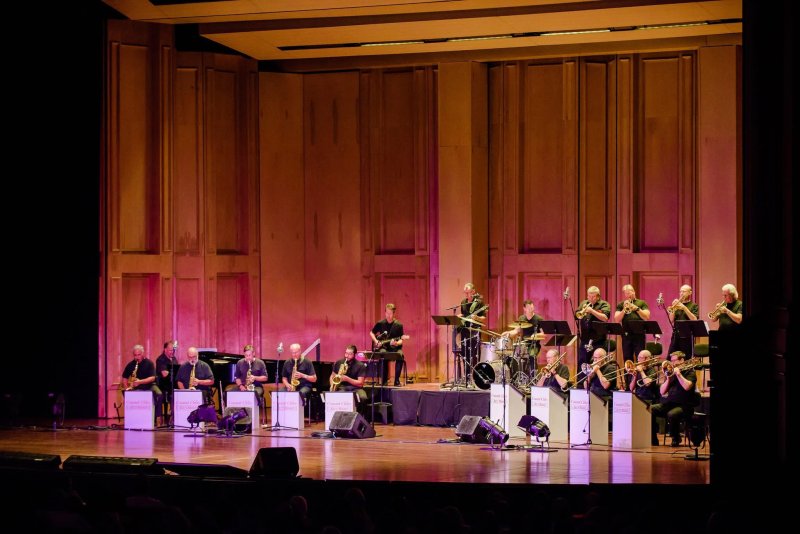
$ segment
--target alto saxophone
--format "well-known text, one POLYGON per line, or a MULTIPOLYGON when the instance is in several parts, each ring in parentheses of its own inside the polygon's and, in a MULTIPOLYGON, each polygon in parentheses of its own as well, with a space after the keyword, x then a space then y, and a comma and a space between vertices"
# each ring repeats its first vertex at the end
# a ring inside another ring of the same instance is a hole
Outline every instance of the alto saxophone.
POLYGON ((128 386, 125 391, 129 391, 134 389, 134 387, 133 383, 137 380, 137 376, 139 361, 137 360, 135 364, 135 366, 132 373, 129 378, 128 386))
POLYGON ((196 390, 196 364, 195 362, 192 366, 192 367, 189 380, 190 390, 196 390))
POLYGON ((299 359, 294 359, 294 364, 290 382, 293 388, 297 388, 298 385, 299 387, 300 381, 296 376, 298 365, 299 359))
POLYGON ((335 392, 341 383, 341 376, 346 373, 348 369, 348 365, 346 361, 341 364, 341 365, 337 373, 333 375, 331 381, 332 383, 330 391, 335 392))
POLYGON ((252 368, 252 362, 248 362, 249 366, 246 377, 246 389, 249 391, 254 391, 255 389, 254 382, 254 378, 251 370, 252 368))

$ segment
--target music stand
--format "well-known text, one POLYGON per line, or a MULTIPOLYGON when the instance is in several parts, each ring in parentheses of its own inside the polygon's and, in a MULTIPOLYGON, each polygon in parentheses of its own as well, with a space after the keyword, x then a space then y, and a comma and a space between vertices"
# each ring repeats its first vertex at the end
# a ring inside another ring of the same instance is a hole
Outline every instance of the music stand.
MULTIPOLYGON (((606 339, 606 352, 610 353, 610 342, 609 335, 613 335, 622 336, 624 331, 622 323, 596 321, 591 323, 591 328, 595 333, 597 337, 606 339)), ((643 323, 646 321, 631 321, 631 323, 643 323)), ((588 358, 591 362, 591 353, 588 358)), ((653 321, 657 326, 659 325, 653 321)))
POLYGON ((645 335, 658 335, 662 334, 661 328, 657 321, 645 320, 647 321, 635 320, 624 322, 626 331, 631 334, 638 335, 644 334, 645 335))
MULTIPOLYGON (((378 359, 380 362, 378 367, 380 374, 380 401, 377 403, 383 408, 390 406, 392 403, 384 402, 383 397, 384 388, 383 383, 383 373, 385 362, 390 362, 402 359, 404 357, 398 352, 386 352, 364 351, 363 354, 370 354, 369 360, 378 359)), ((373 377, 371 400, 372 410, 372 421, 373 429, 375 424, 374 417, 375 406, 376 404, 374 397, 375 377, 373 377)), ((388 425, 388 414, 385 421, 388 425)))
MULTIPOLYGON (((453 315, 432 315, 431 318, 437 326, 447 326, 446 349, 446 357, 450 358, 450 349, 449 342, 451 338, 451 327, 455 326, 460 327, 462 322, 460 317, 453 315)), ((446 383, 441 387, 446 387, 450 386, 452 388, 453 384, 450 382, 449 371, 449 366, 446 366, 447 374, 446 383)), ((454 355, 453 358, 454 382, 456 379, 456 360, 454 355)))
POLYGON ((543 345, 548 346, 555 346, 557 349, 561 346, 568 346, 577 338, 571 331, 567 321, 540 321, 539 326, 543 333, 553 336, 543 345))
MULTIPOLYGON (((674 322, 681 337, 689 337, 691 340, 692 351, 694 352, 694 341, 696 337, 708 337, 709 333, 706 327, 705 321, 701 320, 679 320, 674 322)), ((688 357, 694 356, 693 355, 685 355, 688 357)))

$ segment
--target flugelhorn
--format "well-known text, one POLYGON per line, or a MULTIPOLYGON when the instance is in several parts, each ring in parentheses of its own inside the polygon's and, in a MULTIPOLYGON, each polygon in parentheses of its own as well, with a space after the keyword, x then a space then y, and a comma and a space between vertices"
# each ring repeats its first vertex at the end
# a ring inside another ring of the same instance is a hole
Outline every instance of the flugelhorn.
POLYGON ((707 314, 708 318, 712 320, 716 320, 723 312, 723 310, 727 309, 727 302, 723 301, 715 305, 715 309, 707 314))
POLYGON ((628 315, 633 312, 636 307, 632 300, 629 299, 624 301, 623 306, 623 310, 626 315, 628 315))

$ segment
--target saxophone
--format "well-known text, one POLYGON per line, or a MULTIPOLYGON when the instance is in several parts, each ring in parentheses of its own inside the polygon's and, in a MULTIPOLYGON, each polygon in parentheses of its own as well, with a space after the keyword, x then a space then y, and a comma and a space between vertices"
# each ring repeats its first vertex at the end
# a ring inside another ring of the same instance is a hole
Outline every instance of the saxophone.
POLYGON ((126 391, 129 391, 134 389, 134 387, 133 383, 137 380, 137 376, 139 361, 137 360, 134 368, 131 375, 130 375, 128 383, 128 388, 127 386, 126 391))
POLYGON ((195 374, 196 368, 196 363, 193 363, 191 371, 189 381, 189 389, 192 390, 196 390, 196 372, 195 374))
POLYGON ((294 359, 294 364, 290 382, 293 388, 297 388, 298 385, 299 387, 300 381, 296 376, 298 365, 299 359, 294 359))
POLYGON ((247 361, 249 365, 246 377, 246 389, 249 391, 254 391, 255 389, 254 382, 254 378, 251 370, 252 368, 252 362, 247 361))
POLYGON ((341 382, 341 376, 347 372, 348 368, 347 360, 341 364, 339 369, 337 373, 332 376, 331 381, 332 385, 331 386, 330 391, 335 392, 338 388, 341 382))

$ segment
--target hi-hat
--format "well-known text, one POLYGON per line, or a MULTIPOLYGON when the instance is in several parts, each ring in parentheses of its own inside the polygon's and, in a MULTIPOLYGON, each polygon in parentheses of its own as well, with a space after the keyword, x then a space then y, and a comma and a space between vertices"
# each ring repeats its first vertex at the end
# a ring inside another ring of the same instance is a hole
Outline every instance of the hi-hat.
POLYGON ((461 320, 480 325, 481 326, 485 325, 484 324, 484 323, 475 319, 471 319, 467 317, 461 317, 461 320))
POLYGON ((528 337, 524 338, 525 340, 532 341, 540 341, 545 339, 546 335, 543 333, 535 333, 528 337))
POLYGON ((509 324, 508 325, 509 328, 523 328, 521 329, 529 328, 533 326, 531 323, 525 322, 513 322, 509 324))

